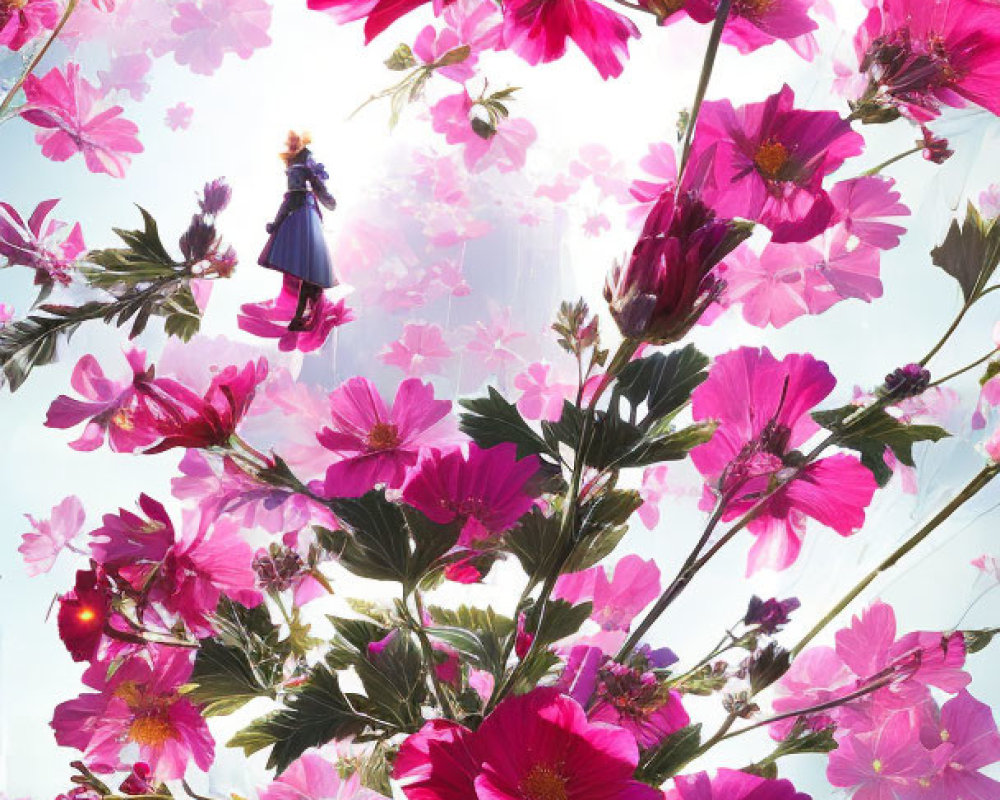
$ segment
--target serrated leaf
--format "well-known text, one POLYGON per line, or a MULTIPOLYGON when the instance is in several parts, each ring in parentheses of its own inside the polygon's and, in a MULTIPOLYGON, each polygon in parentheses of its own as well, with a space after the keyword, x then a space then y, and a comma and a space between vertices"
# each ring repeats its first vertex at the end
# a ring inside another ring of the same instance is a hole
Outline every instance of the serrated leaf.
POLYGON ((456 543, 463 523, 458 519, 450 523, 442 524, 434 522, 417 510, 408 506, 403 506, 403 515, 414 544, 414 549, 408 564, 408 589, 412 589, 440 558, 444 556, 456 543))
MULTIPOLYGON (((201 323, 201 312, 194 297, 189 285, 185 283, 169 295, 162 304, 162 312, 165 318, 164 323, 165 332, 186 342, 190 340, 199 331, 201 323)), ((137 334, 135 325, 130 338, 134 338, 137 334)))
POLYGON ((378 718, 388 720, 403 730, 416 729, 421 725, 420 705, 426 695, 425 671, 420 649, 409 633, 396 629, 388 634, 379 651, 373 651, 370 645, 355 664, 355 670, 364 687, 368 705, 378 718))
POLYGON ((967 206, 965 221, 961 224, 957 219, 953 221, 943 243, 932 250, 931 255, 934 264, 956 279, 960 286, 966 303, 974 301, 985 287, 1000 263, 1000 221, 996 219, 985 220, 971 202, 967 206))
POLYGON ((273 744, 266 766, 280 773, 310 747, 319 747, 333 740, 339 740, 362 733, 367 726, 367 721, 353 710, 340 688, 337 676, 321 663, 312 672, 300 690, 289 696, 285 703, 286 707, 257 720, 239 732, 229 741, 228 746, 242 748, 246 756, 273 744))
POLYGON ((516 444, 518 459, 534 454, 538 455, 551 454, 545 440, 529 426, 515 406, 507 402, 495 388, 489 386, 487 398, 468 398, 458 401, 469 412, 460 414, 459 426, 461 431, 472 438, 479 447, 486 449, 507 442, 516 444))
POLYGON ((587 602, 574 605, 564 600, 549 600, 544 606, 534 605, 526 611, 525 628, 535 636, 535 649, 540 650, 577 632, 593 611, 593 603, 587 602))
POLYGON ((904 424, 883 410, 870 410, 863 416, 845 426, 845 421, 860 410, 855 406, 848 405, 834 410, 813 412, 812 417, 818 424, 836 434, 837 445, 860 452, 862 464, 870 470, 880 486, 884 486, 892 476, 892 472, 886 464, 884 458, 886 447, 890 448, 900 462, 907 466, 915 466, 911 449, 915 443, 923 441, 938 441, 951 435, 946 430, 934 425, 904 424))
POLYGON ((681 729, 668 736, 657 748, 647 751, 640 760, 636 773, 636 778, 651 785, 659 787, 664 781, 676 774, 697 754, 701 744, 701 733, 702 725, 698 723, 681 729))
POLYGON ((514 528, 505 535, 506 546, 518 559, 522 568, 532 582, 538 582, 554 567, 554 563, 561 549, 560 538, 561 521, 559 516, 546 516, 536 505, 530 512, 522 517, 514 528))
POLYGON ((646 414, 636 423, 641 430, 646 430, 656 421, 673 415, 688 402, 694 389, 708 378, 709 359, 692 344, 668 354, 657 353, 631 362, 623 369, 616 383, 612 396, 612 406, 617 408, 616 397, 625 398, 634 409, 642 404, 646 404, 646 414))
POLYGON ((362 577, 406 583, 410 553, 406 523, 401 507, 386 500, 383 491, 373 490, 358 498, 330 500, 331 509, 347 530, 321 533, 323 546, 337 553, 341 564, 349 570, 362 577), (334 544, 328 548, 329 539, 334 544))

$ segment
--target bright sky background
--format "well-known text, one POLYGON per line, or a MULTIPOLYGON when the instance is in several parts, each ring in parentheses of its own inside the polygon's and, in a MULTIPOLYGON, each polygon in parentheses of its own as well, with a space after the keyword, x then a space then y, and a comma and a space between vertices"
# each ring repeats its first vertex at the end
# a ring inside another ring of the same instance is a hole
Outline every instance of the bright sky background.
MULTIPOLYGON (((298 2, 278 2, 270 34, 275 44, 244 63, 230 56, 212 79, 199 78, 165 59, 155 63, 149 97, 125 113, 139 124, 145 149, 122 182, 87 172, 79 159, 59 165, 43 159, 27 125, 15 121, 0 128, 0 199, 29 212, 41 199, 63 197, 57 217, 82 222, 89 247, 112 245, 111 227, 136 224, 135 201, 153 211, 172 241, 193 211, 194 192, 205 180, 225 174, 235 195, 219 226, 244 259, 235 279, 216 288, 204 330, 238 337, 234 314, 240 303, 272 295, 276 276, 252 266, 284 187, 276 155, 288 127, 312 130, 317 157, 326 163, 340 206, 328 223, 331 239, 380 182, 392 179, 386 166, 413 145, 444 145, 412 108, 394 133, 386 130, 387 106, 377 104, 348 121, 354 107, 395 78, 381 64, 398 41, 411 41, 430 13, 421 10, 363 51, 358 26, 342 28, 298 2), (182 100, 197 109, 190 130, 174 133, 163 125, 164 110, 182 100)), ((65 445, 73 437, 41 427, 53 396, 67 390, 70 368, 85 351, 117 359, 118 332, 83 329, 74 339, 61 364, 39 370, 16 395, 0 395, 0 533, 0 788, 12 796, 50 797, 66 788, 67 763, 78 754, 56 748, 47 724, 54 704, 78 694, 80 667, 71 663, 46 612, 54 596, 70 587, 76 563, 63 557, 49 575, 27 580, 17 549, 26 512, 40 517, 69 492, 82 497, 92 527, 102 513, 133 504, 141 490, 165 500, 178 458, 75 453, 65 445)), ((1000 178, 1000 123, 983 112, 949 112, 936 132, 950 136, 958 155, 941 170, 915 157, 890 169, 913 212, 904 246, 883 258, 884 298, 870 305, 848 300, 819 318, 801 319, 779 332, 752 329, 731 315, 697 337, 709 354, 742 344, 766 343, 779 353, 809 350, 828 361, 841 382, 831 403, 848 399, 853 385, 874 386, 889 369, 924 354, 957 310, 959 294, 952 280, 929 265, 928 250, 942 238, 953 210, 1000 178)), ((650 143, 673 139, 676 116, 692 96, 708 29, 684 24, 661 30, 642 18, 642 34, 621 80, 604 83, 576 50, 559 63, 531 70, 508 53, 482 59, 493 86, 522 85, 512 111, 533 121, 540 134, 526 173, 546 181, 582 143, 600 142, 633 167, 650 143)), ((652 638, 695 660, 741 615, 751 593, 800 596, 804 604, 785 640, 791 642, 870 566, 901 541, 982 464, 970 443, 956 440, 918 451, 922 491, 918 502, 889 491, 874 506, 864 532, 845 542, 830 531, 811 530, 803 556, 793 569, 741 583, 747 542, 732 548, 680 601, 652 638)), ((968 563, 983 552, 1000 553, 993 510, 1000 501, 1000 489, 993 486, 869 593, 895 603, 902 631, 954 626, 984 586, 968 563)), ((535 297, 588 295, 595 301, 610 261, 628 250, 634 234, 617 219, 611 231, 599 240, 583 238, 578 225, 502 232, 518 258, 494 264, 501 286, 514 269, 519 276, 514 315, 546 318, 535 297)), ((708 97, 730 96, 735 104, 762 99, 788 80, 807 108, 844 108, 831 93, 830 59, 807 65, 780 43, 746 59, 724 47, 708 97)), ((690 498, 664 507, 661 530, 630 533, 627 549, 657 558, 665 573, 673 573, 695 537, 700 517, 690 498)), ((986 352, 999 309, 994 294, 968 320, 935 367, 939 375, 986 352)), ((316 358, 335 360, 339 377, 371 369, 371 342, 362 334, 380 323, 369 319, 369 327, 344 328, 337 348, 316 358)), ((250 792, 263 776, 228 753, 207 788, 219 796, 250 792)), ((903 122, 871 131, 863 169, 909 146, 913 136, 903 122)), ((997 647, 972 659, 974 695, 1000 708, 997 647)), ((800 757, 782 764, 783 773, 820 800, 829 796, 819 758, 800 757)), ((0 273, 0 299, 23 311, 32 298, 27 271, 0 273)), ((1000 621, 1000 591, 977 602, 962 626, 984 627, 1000 621)), ((769 751, 748 737, 719 752, 721 760, 737 767, 769 751)), ((503 605, 513 594, 500 569, 481 593, 503 605)), ((826 44, 847 44, 860 10, 842 22, 845 32, 827 31, 826 44)), ((481 295, 461 306, 467 320, 487 313, 481 295)), ((83 51, 84 69, 103 67, 102 53, 83 51)), ((960 383, 971 410, 975 378, 960 383)), ((585 199, 573 198, 566 215, 584 212, 585 199)), ((154 334, 144 340, 154 354, 161 345, 154 334)))

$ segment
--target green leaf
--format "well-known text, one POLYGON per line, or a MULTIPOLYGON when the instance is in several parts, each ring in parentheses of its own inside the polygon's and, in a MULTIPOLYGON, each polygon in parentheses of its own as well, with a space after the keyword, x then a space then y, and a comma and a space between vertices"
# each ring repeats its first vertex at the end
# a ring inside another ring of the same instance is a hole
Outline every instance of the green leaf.
POLYGON ((544 606, 544 614, 541 605, 535 604, 526 611, 525 628, 534 634, 536 640, 534 649, 539 650, 577 632, 592 612, 593 605, 590 601, 574 605, 564 600, 549 600, 544 606))
POLYGON ((185 691, 188 698, 204 707, 201 712, 206 716, 230 714, 256 697, 274 697, 276 688, 282 684, 284 665, 290 651, 280 641, 280 628, 272 623, 264 604, 248 609, 223 597, 212 621, 217 632, 215 638, 201 640, 189 684, 185 691))
POLYGON ((436 625, 427 629, 429 635, 449 644, 461 653, 472 666, 499 675, 504 669, 503 657, 509 637, 514 636, 515 626, 511 619, 496 614, 491 607, 484 610, 463 606, 452 610, 432 606, 427 609, 436 625))
POLYGON ((515 406, 507 402, 495 388, 489 386, 487 398, 468 398, 460 400, 460 405, 470 413, 461 413, 459 425, 461 431, 472 438, 478 446, 485 449, 510 441, 516 445, 518 459, 531 455, 552 454, 545 440, 529 426, 515 406))
POLYGON ((985 220, 970 202, 968 206, 964 223, 954 220, 943 243, 931 251, 932 262, 958 281, 967 304, 978 298, 1000 263, 1000 219, 985 220))
POLYGON ((417 62, 409 45, 405 43, 401 43, 396 47, 391 56, 383 62, 390 70, 397 71, 404 71, 412 68, 416 66, 417 62))
POLYGON ((673 733, 656 748, 646 752, 640 760, 636 773, 636 778, 651 785, 658 787, 666 780, 679 772, 697 754, 701 744, 701 733, 702 725, 698 723, 681 729, 673 733))
MULTIPOLYGON (((199 331, 201 323, 201 313, 188 283, 184 283, 169 295, 162 304, 162 312, 165 318, 164 323, 165 331, 168 335, 177 337, 186 342, 190 340, 199 331)), ((131 336, 138 335, 134 327, 131 336)))
POLYGON ((288 697, 285 708, 259 719, 236 734, 227 745, 242 748, 247 756, 273 744, 267 763, 268 769, 275 768, 279 774, 310 747, 319 747, 328 742, 358 735, 365 730, 368 721, 353 710, 340 688, 337 675, 322 664, 316 666, 301 689, 288 697))
POLYGON ((441 558, 454 546, 461 531, 462 522, 457 519, 450 523, 442 524, 436 523, 417 510, 408 506, 403 506, 403 515, 415 545, 409 562, 407 587, 410 591, 434 565, 441 558))
POLYGON ((507 533, 505 539, 507 547, 518 559, 523 569, 534 584, 543 579, 555 565, 555 561, 561 549, 560 540, 561 519, 559 515, 547 516, 535 505, 529 513, 523 516, 512 530, 507 533))
POLYGON ((640 429, 645 430, 656 421, 673 415, 689 401, 693 390, 708 377, 709 358, 703 354, 692 344, 668 354, 657 353, 629 363, 623 370, 618 379, 612 395, 612 407, 617 408, 617 398, 621 397, 627 400, 634 410, 641 404, 646 403, 646 415, 637 423, 640 429))
POLYGON ((421 725, 420 705, 426 694, 425 670, 420 649, 408 632, 397 629, 390 633, 382 648, 374 653, 369 646, 355 665, 355 669, 364 687, 368 705, 378 718, 391 721, 402 730, 417 729, 421 725))
POLYGON ((341 564, 350 571, 362 577, 406 583, 409 576, 410 549, 405 517, 400 507, 387 501, 383 491, 373 490, 356 499, 338 499, 330 501, 331 508, 346 530, 321 532, 321 543, 325 548, 337 554, 341 564))
POLYGON ((935 425, 915 425, 902 423, 883 410, 872 410, 856 421, 844 424, 847 419, 859 411, 856 406, 849 405, 833 410, 815 412, 811 415, 817 423, 837 435, 837 444, 860 453, 862 462, 871 472, 880 486, 884 486, 892 476, 892 472, 886 464, 884 458, 885 448, 890 448, 900 462, 907 466, 915 466, 912 451, 913 444, 923 441, 938 441, 951 435, 945 430, 935 425))
POLYGON ((969 630, 962 631, 965 644, 966 653, 971 654, 979 652, 985 649, 1000 632, 998 628, 991 629, 969 630))

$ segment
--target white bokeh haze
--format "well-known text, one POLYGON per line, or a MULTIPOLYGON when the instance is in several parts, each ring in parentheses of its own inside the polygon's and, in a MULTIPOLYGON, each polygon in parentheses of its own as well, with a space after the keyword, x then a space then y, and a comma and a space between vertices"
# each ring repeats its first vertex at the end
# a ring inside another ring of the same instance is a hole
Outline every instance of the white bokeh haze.
MULTIPOLYGON (((0 127, 0 198, 23 211, 50 197, 63 197, 56 216, 82 222, 89 247, 112 245, 111 227, 135 224, 134 201, 151 209, 170 236, 184 228, 202 181, 225 174, 235 196, 220 225, 245 262, 234 279, 217 286, 203 328, 248 340, 235 330, 238 304, 267 297, 276 287, 275 276, 252 265, 284 187, 275 154, 288 127, 310 129, 340 205, 328 222, 331 237, 378 182, 389 179, 384 166, 412 145, 443 144, 413 109, 391 135, 386 129, 387 107, 378 104, 347 120, 358 103, 396 78, 381 63, 398 41, 411 40, 430 14, 420 10, 364 50, 358 26, 342 27, 290 0, 276 3, 271 46, 244 63, 230 56, 212 79, 199 78, 165 59, 154 65, 150 96, 125 114, 139 123, 145 149, 122 182, 89 174, 78 159, 61 165, 42 159, 28 126, 16 121, 0 127), (175 134, 163 125, 163 113, 181 99, 196 109, 191 129, 175 134)), ((151 458, 71 451, 65 444, 72 436, 41 427, 50 399, 67 390, 71 367, 85 351, 117 359, 119 332, 83 328, 59 365, 40 369, 16 395, 0 395, 0 615, 0 788, 12 796, 50 797, 65 789, 73 752, 56 748, 47 724, 54 704, 79 693, 81 667, 70 662, 46 613, 55 594, 69 587, 76 564, 63 556, 51 574, 28 580, 16 549, 26 513, 40 516, 69 492, 81 496, 93 526, 104 512, 131 505, 142 490, 166 499, 178 458, 173 454, 151 458)), ((958 155, 942 169, 914 157, 890 169, 913 212, 904 246, 883 258, 884 298, 870 305, 848 300, 818 318, 802 319, 777 332, 752 329, 731 314, 696 338, 709 354, 742 344, 766 343, 779 353, 809 350, 829 362, 840 383, 832 402, 848 400, 853 385, 874 386, 890 368, 924 354, 958 309, 959 293, 951 280, 930 265, 927 252, 942 236, 955 209, 1000 178, 1000 124, 982 111, 948 112, 937 131, 950 137, 958 155)), ((533 121, 540 137, 529 158, 528 174, 546 180, 583 143, 600 142, 633 167, 649 143, 673 139, 678 112, 690 102, 708 29, 684 24, 660 30, 646 19, 622 79, 604 83, 576 50, 559 63, 532 70, 507 53, 482 58, 492 85, 523 85, 512 111, 533 121)), ((750 593, 800 596, 804 604, 785 640, 791 642, 872 564, 893 548, 977 469, 983 458, 963 438, 918 450, 922 491, 917 502, 892 490, 876 501, 865 530, 848 541, 814 528, 794 569, 742 581, 747 541, 731 546, 654 629, 654 639, 694 661, 741 615, 750 593)), ((995 512, 1000 492, 993 486, 864 596, 881 596, 896 606, 901 629, 944 629, 954 625, 984 586, 968 562, 983 552, 1000 553, 995 512)), ((537 229, 518 252, 524 264, 497 263, 496 270, 542 274, 568 297, 584 292, 598 305, 599 288, 611 260, 627 251, 634 235, 617 219, 611 231, 599 239, 584 238, 577 227, 537 229), (537 263, 530 244, 547 238, 560 263, 537 263)), ((828 56, 809 66, 780 44, 745 58, 724 47, 708 97, 730 96, 736 104, 761 99, 789 81, 807 108, 844 108, 830 90, 832 70, 828 56)), ((658 531, 633 530, 623 548, 656 558, 665 573, 673 573, 696 537, 701 517, 689 496, 665 505, 658 531)), ((986 352, 1000 307, 994 294, 967 319, 956 339, 933 365, 939 375, 986 352)), ((224 753, 210 782, 195 783, 219 796, 248 793, 263 780, 258 758, 249 772, 236 754, 224 753)), ((902 123, 866 131, 869 152, 850 175, 909 146, 912 133, 902 123)), ((972 658, 973 694, 1000 708, 997 648, 972 658)), ((320 358, 337 359, 338 376, 365 369, 373 353, 347 330, 320 358)), ((797 757, 781 767, 818 800, 833 796, 822 777, 823 758, 797 757)), ((0 299, 23 311, 33 298, 27 271, 0 272, 0 299)), ((748 737, 718 749, 717 761, 738 767, 767 752, 765 742, 748 737)), ((1000 591, 983 598, 962 622, 968 628, 1000 623, 1000 591)), ((844 33, 827 30, 824 45, 846 44, 860 14, 860 2, 842 2, 844 33)), ((497 570, 480 593, 506 606, 515 570, 497 570)), ((976 388, 971 376, 958 384, 971 408, 976 388)), ((484 297, 468 298, 466 312, 486 314, 484 297)), ((82 51, 82 62, 103 66, 103 52, 82 51)), ((154 354, 162 343, 154 332, 143 339, 154 354)), ((520 284, 521 295, 530 306, 531 285, 520 284)), ((221 743, 233 724, 215 727, 221 743)))

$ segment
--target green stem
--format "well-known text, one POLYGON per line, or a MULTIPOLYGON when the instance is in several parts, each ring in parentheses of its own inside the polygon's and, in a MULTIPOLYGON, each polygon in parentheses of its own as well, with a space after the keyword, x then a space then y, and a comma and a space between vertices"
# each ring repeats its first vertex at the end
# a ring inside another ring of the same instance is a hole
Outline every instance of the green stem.
POLYGON ((719 5, 709 39, 689 120, 686 127, 681 159, 678 170, 677 187, 681 186, 684 174, 690 155, 694 134, 701 108, 710 80, 721 40, 721 36, 731 8, 733 0, 722 0, 719 5))
POLYGON ((59 21, 44 44, 32 58, 0 104, 0 119, 9 107, 20 90, 28 76, 32 73, 46 54, 61 32, 78 4, 78 0, 69 0, 59 21))
MULTIPOLYGON (((413 592, 418 617, 415 621, 407 609, 407 615, 421 646, 434 692, 443 713, 448 720, 457 720, 457 714, 449 696, 436 674, 433 648, 425 629, 423 622, 425 611, 420 591, 418 589, 413 592)), ((405 597, 403 605, 405 609, 405 597)))
POLYGON ((940 339, 924 357, 918 362, 921 367, 925 366, 941 349, 947 342, 957 329, 967 313, 978 297, 965 303, 949 327, 940 339))
POLYGON ((843 597, 802 639, 791 651, 792 655, 796 656, 829 624, 882 573, 890 568, 922 542, 957 510, 989 484, 1000 472, 1000 465, 991 463, 985 467, 947 504, 919 530, 870 572, 843 597))
POLYGON ((996 354, 1000 352, 1000 348, 995 348, 977 360, 938 379, 929 384, 928 388, 936 387, 977 367, 987 361, 996 354))
POLYGON ((908 157, 914 153, 921 152, 924 148, 922 144, 918 145, 910 149, 900 153, 882 162, 871 169, 861 173, 861 177, 872 176, 879 174, 885 168, 908 157))

